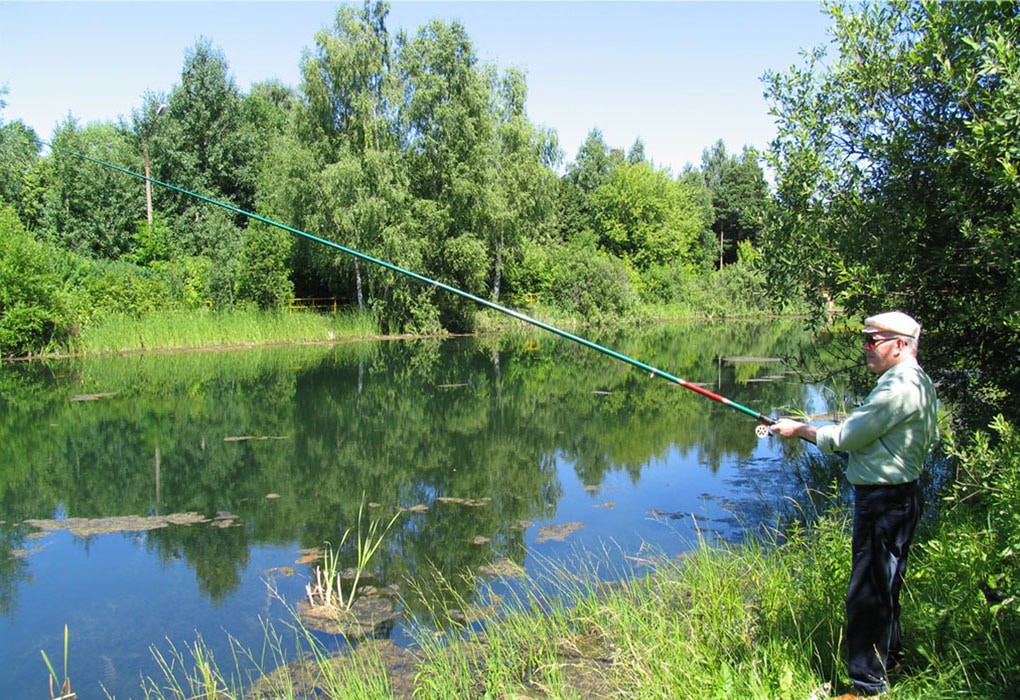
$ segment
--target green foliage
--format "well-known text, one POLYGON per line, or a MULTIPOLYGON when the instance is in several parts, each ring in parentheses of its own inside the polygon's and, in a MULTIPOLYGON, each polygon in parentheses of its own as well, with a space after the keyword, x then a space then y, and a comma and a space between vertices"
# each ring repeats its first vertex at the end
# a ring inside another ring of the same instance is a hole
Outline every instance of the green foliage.
POLYGON ((769 199, 769 191, 755 150, 746 146, 740 156, 728 155, 723 142, 719 140, 712 148, 704 150, 702 158, 702 174, 706 185, 711 193, 713 216, 711 227, 716 241, 720 241, 719 249, 719 267, 736 262, 738 258, 738 245, 745 242, 754 243, 764 224, 764 215, 769 199))
POLYGON ((172 231, 164 218, 155 216, 151 225, 145 220, 137 222, 134 237, 134 241, 131 252, 123 257, 127 260, 144 266, 163 261, 168 261, 174 258, 176 254, 176 247, 174 243, 172 231))
MULTIPOLYGON (((684 298, 705 262, 703 240, 713 215, 704 176, 675 178, 650 164, 640 138, 625 155, 593 130, 562 178, 556 172, 562 158, 555 132, 528 119, 526 73, 480 62, 466 29, 458 22, 431 21, 414 32, 388 32, 389 3, 370 1, 359 7, 339 6, 333 23, 319 31, 301 60, 301 84, 293 89, 270 80, 254 84, 247 95, 237 88, 224 53, 203 37, 186 50, 179 83, 165 93, 147 92, 130 123, 79 125, 71 118, 57 130, 56 144, 248 211, 494 301, 543 299, 556 312, 605 318, 632 316, 638 299, 657 304, 684 298)), ((313 241, 272 230, 247 218, 156 184, 148 211, 144 183, 58 150, 38 157, 33 134, 16 124, 0 125, 0 149, 12 156, 0 169, 0 198, 11 201, 25 227, 75 255, 63 257, 61 277, 79 294, 74 307, 80 325, 111 312, 135 315, 170 304, 191 308, 206 303, 281 308, 290 296, 331 297, 377 318, 388 333, 474 329, 477 308, 457 297, 422 289, 421 283, 313 241), (76 255, 104 263, 85 266, 76 255)), ((725 163, 732 171, 752 175, 746 151, 744 160, 725 163)), ((739 200, 745 179, 737 178, 733 200, 739 200)))
MULTIPOLYGON (((148 138, 154 176, 188 190, 227 201, 243 209, 251 210, 254 202, 254 137, 244 126, 241 94, 229 72, 228 62, 220 49, 215 48, 207 38, 200 38, 186 51, 180 82, 168 93, 165 111, 151 122, 148 138)), ((170 212, 178 218, 174 226, 179 236, 201 240, 196 231, 188 232, 189 217, 193 217, 192 202, 160 192, 153 192, 162 196, 159 210, 170 212)), ((205 252, 200 246, 192 252, 205 252)))
POLYGON ((292 128, 292 118, 298 106, 297 96, 294 89, 275 80, 267 80, 253 84, 249 93, 242 98, 243 125, 252 135, 254 152, 264 158, 268 151, 272 140, 285 134, 292 128))
POLYGON ((592 195, 592 204, 596 213, 595 224, 601 246, 614 255, 630 262, 640 271, 654 265, 668 264, 680 268, 694 263, 696 243, 706 225, 695 194, 683 181, 673 180, 667 171, 654 169, 646 163, 624 163, 615 167, 607 179, 592 195))
POLYGON ((933 604, 954 602, 942 610, 939 621, 969 634, 983 634, 988 624, 1012 625, 1008 632, 1013 639, 1020 639, 1020 552, 1015 536, 1020 529, 1020 433, 1000 415, 991 422, 990 432, 980 431, 973 434, 965 446, 953 446, 951 453, 958 465, 957 474, 943 506, 943 511, 931 538, 924 545, 924 551, 933 559, 931 569, 917 576, 939 593, 933 604), (951 557, 957 562, 967 562, 964 569, 958 565, 941 567, 951 557))
POLYGON ((524 284, 535 285, 527 288, 540 296, 542 303, 595 321, 602 317, 623 317, 634 309, 638 299, 631 285, 632 276, 624 262, 608 253, 598 249, 592 236, 577 236, 573 241, 563 244, 526 249, 523 265, 513 271, 514 287, 520 287, 524 284))
POLYGON ((237 303, 237 288, 244 264, 245 231, 237 225, 234 218, 225 210, 218 207, 204 210, 202 220, 202 229, 207 242, 202 246, 205 252, 203 256, 210 260, 205 281, 206 298, 221 307, 228 307, 237 303))
MULTIPOLYGON (((802 287, 821 312, 826 291, 854 316, 897 307, 919 317, 929 337, 925 350, 931 365, 970 370, 975 381, 960 386, 959 396, 973 395, 984 384, 997 384, 1010 396, 1020 391, 1020 374, 1013 350, 1020 339, 1016 310, 1020 304, 1020 238, 1013 234, 1020 219, 1020 191, 1015 187, 1016 143, 1020 135, 1014 96, 1018 91, 1020 17, 1009 3, 900 2, 828 5, 836 54, 829 60, 820 48, 787 74, 771 74, 767 82, 780 130, 768 156, 776 171, 776 195, 765 245, 772 286, 781 298, 802 287)), ((983 426, 995 412, 1009 410, 1009 403, 962 403, 959 417, 983 426)))
MULTIPOLYGON (((134 236, 135 222, 144 216, 144 189, 139 183, 113 170, 57 150, 52 153, 46 164, 43 215, 40 227, 44 236, 56 245, 83 256, 95 258, 116 259, 130 250, 134 236)), ((130 136, 123 127, 109 124, 92 124, 81 128, 70 118, 55 131, 54 142, 56 146, 122 167, 133 166, 136 155, 130 136)))
POLYGON ((25 232, 13 209, 9 207, 0 207, 0 355, 21 354, 53 346, 71 327, 69 300, 62 287, 62 281, 55 272, 53 262, 54 252, 25 232))
POLYGON ((39 145, 35 132, 20 121, 9 123, 0 123, 0 204, 4 203, 13 207, 23 216, 30 210, 30 193, 32 189, 29 183, 28 174, 38 163, 39 155, 39 145))
POLYGON ((498 303, 502 292, 502 279, 506 266, 519 259, 527 242, 542 237, 551 224, 558 182, 553 167, 561 157, 554 132, 535 127, 527 118, 525 109, 527 90, 524 73, 512 68, 501 78, 491 75, 489 80, 494 84, 496 127, 496 142, 498 165, 495 172, 492 225, 488 228, 486 237, 491 275, 491 298, 498 303))
POLYGON ((294 287, 288 275, 287 262, 288 256, 293 243, 293 237, 288 233, 258 222, 249 226, 245 237, 240 261, 238 277, 238 300, 251 302, 261 309, 281 308, 287 305, 294 296, 294 287))
POLYGON ((559 224, 561 235, 564 239, 569 239, 587 230, 594 230, 597 209, 593 200, 595 194, 608 180, 613 169, 622 162, 622 158, 615 153, 611 153, 600 130, 593 128, 580 148, 574 161, 568 164, 566 173, 562 179, 559 196, 560 219, 559 224))

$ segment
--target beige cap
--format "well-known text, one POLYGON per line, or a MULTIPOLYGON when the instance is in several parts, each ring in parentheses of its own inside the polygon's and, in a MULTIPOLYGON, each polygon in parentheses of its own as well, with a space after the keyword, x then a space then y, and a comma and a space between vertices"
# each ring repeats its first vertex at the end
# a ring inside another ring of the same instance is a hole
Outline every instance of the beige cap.
POLYGON ((875 315, 867 318, 864 323, 863 333, 888 333, 917 339, 920 335, 921 327, 919 323, 909 315, 897 311, 875 315))

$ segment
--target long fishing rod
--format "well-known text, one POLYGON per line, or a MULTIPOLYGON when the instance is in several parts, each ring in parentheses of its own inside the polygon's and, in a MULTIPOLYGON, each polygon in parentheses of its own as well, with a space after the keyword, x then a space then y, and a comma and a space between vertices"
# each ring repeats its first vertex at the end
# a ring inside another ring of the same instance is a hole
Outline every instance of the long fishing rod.
POLYGON ((113 164, 48 143, 39 141, 50 148, 98 165, 109 168, 220 207, 227 210, 278 228, 307 239, 336 249, 354 257, 415 279, 433 287, 464 298, 483 306, 505 314, 627 363, 650 373, 650 377, 660 377, 754 418, 761 424, 756 432, 761 438, 769 434, 765 426, 776 423, 775 419, 693 383, 623 354, 574 334, 493 302, 356 250, 217 200, 147 176, 113 164))

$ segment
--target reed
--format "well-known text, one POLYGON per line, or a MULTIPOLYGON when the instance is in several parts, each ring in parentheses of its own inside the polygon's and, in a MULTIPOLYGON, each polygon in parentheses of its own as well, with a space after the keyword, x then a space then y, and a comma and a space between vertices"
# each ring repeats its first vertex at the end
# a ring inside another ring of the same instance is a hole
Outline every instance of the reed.
POLYGON ((353 312, 330 314, 299 310, 286 312, 239 309, 224 311, 199 309, 183 311, 156 311, 140 316, 114 315, 98 320, 81 331, 68 351, 85 354, 225 347, 307 342, 332 342, 342 340, 375 337, 379 336, 379 326, 372 315, 353 312))
POLYGON ((48 680, 50 695, 52 700, 76 700, 77 695, 72 689, 68 673, 69 651, 69 629, 65 623, 63 638, 63 669, 62 680, 57 675, 51 662, 44 650, 40 650, 44 662, 49 672, 48 680))
POLYGON ((328 541, 325 545, 322 565, 317 565, 315 569, 315 584, 306 584, 306 593, 309 605, 313 606, 336 607, 343 611, 350 611, 361 582, 367 573, 372 559, 381 546, 386 535, 400 517, 399 510, 384 527, 378 519, 369 520, 366 530, 362 530, 365 504, 363 499, 358 511, 356 531, 353 527, 346 529, 335 552, 328 541), (356 562, 350 573, 340 569, 340 552, 353 534, 356 550, 356 562), (352 580, 345 595, 343 582, 346 577, 352 580))

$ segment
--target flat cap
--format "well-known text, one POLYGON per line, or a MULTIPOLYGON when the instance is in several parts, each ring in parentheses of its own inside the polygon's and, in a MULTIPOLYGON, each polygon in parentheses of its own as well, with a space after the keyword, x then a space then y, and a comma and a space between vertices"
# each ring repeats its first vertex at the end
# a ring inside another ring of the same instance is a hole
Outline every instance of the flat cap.
POLYGON ((916 339, 920 336, 921 326, 917 321, 907 314, 897 311, 878 314, 865 319, 863 333, 888 333, 916 339))

